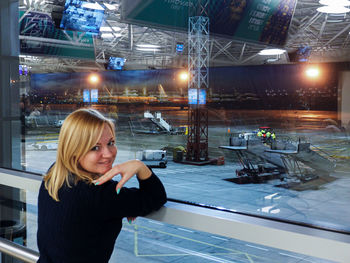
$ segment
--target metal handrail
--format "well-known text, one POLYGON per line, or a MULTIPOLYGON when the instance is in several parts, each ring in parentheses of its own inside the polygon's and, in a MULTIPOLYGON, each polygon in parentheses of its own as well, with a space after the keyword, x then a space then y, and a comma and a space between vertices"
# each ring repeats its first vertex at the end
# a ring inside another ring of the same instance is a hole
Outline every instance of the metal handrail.
POLYGON ((39 258, 39 254, 38 252, 23 246, 10 241, 4 238, 0 237, 0 252, 11 256, 17 259, 19 259, 25 262, 31 263, 35 263, 37 262, 39 258))
MULTIPOLYGON (((205 232, 216 235, 240 240, 278 249, 286 250, 305 255, 330 260, 333 262, 350 263, 350 236, 348 233, 336 232, 334 230, 315 228, 309 225, 301 225, 294 222, 280 221, 276 221, 266 217, 248 215, 216 208, 214 209, 201 205, 198 206, 190 204, 181 203, 175 200, 169 201, 158 211, 148 215, 147 218, 161 222, 166 224, 170 224, 205 232)), ((42 177, 31 174, 31 173, 0 168, 0 184, 35 192, 38 192, 42 181, 42 177)), ((35 262, 35 260, 25 262, 35 262)))

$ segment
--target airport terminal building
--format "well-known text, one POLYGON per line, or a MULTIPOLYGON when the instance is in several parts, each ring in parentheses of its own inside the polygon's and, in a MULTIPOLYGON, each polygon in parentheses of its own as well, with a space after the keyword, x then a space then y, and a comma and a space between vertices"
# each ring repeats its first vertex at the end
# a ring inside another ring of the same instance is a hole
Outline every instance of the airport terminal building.
MULTIPOLYGON (((95 108, 114 123, 118 152, 114 165, 136 158, 149 165, 165 186, 168 201, 160 210, 129 223, 126 218, 109 262, 174 262, 307 263, 350 262, 350 48, 350 1, 272 0, 152 0, 148 1, 106 0, 0 0, 0 7, 0 236, 0 262, 37 262, 39 255, 37 241, 38 191, 44 175, 56 159, 59 133, 66 117, 79 108, 95 108)), ((137 179, 131 179, 125 186, 138 187, 137 179)))

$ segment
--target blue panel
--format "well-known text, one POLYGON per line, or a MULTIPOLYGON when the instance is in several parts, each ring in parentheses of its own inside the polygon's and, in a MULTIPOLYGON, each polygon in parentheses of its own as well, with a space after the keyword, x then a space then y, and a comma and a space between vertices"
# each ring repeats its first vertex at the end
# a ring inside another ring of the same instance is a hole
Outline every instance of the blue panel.
POLYGON ((91 9, 84 7, 88 2, 77 0, 66 0, 65 6, 61 22, 60 27, 67 30, 81 31, 94 34, 98 34, 104 17, 104 10, 91 9))
POLYGON ((91 102, 93 102, 97 103, 98 101, 98 89, 92 89, 91 92, 91 102))
POLYGON ((90 91, 86 89, 84 89, 83 94, 83 102, 90 102, 90 91))

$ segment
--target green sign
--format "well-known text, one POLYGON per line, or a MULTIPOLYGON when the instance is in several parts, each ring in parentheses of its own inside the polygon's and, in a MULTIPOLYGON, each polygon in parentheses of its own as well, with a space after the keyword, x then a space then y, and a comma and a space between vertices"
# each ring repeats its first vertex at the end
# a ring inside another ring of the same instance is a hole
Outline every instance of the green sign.
MULTIPOLYGON (((289 27, 295 8, 297 0, 211 0, 206 10, 209 20, 209 29, 211 34, 219 35, 249 41, 275 45, 284 45, 289 27)), ((130 1, 124 0, 122 6, 122 17, 127 22, 166 28, 173 29, 188 30, 188 20, 189 14, 193 14, 193 7, 197 0, 136 0, 130 1)))
POLYGON ((123 18, 129 22, 144 23, 157 26, 168 27, 187 30, 188 24, 188 16, 189 6, 193 6, 191 0, 157 0, 143 0, 129 1, 125 0, 122 4, 123 11, 122 12, 123 18))
POLYGON ((56 28, 49 14, 34 12, 25 13, 21 10, 20 15, 20 21, 19 25, 20 29, 20 52, 23 54, 28 54, 49 55, 85 59, 95 59, 95 55, 92 35, 81 32, 65 31, 56 28))

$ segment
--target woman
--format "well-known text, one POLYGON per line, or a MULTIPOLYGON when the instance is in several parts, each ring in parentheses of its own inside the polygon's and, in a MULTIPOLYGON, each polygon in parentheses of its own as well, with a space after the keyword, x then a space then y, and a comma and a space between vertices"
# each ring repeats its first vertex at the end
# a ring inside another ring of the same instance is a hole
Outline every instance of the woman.
POLYGON ((164 187, 156 175, 145 165, 141 161, 135 160, 112 166, 117 153, 113 123, 97 111, 90 109, 79 109, 68 116, 65 120, 60 131, 56 162, 49 170, 41 186, 38 199, 38 226, 37 239, 40 256, 38 263, 52 262, 69 263, 69 262, 100 263, 108 262, 114 248, 114 243, 121 229, 123 217, 130 217, 143 216, 161 207, 166 201, 166 195, 164 187), (122 186, 136 174, 139 184, 139 188, 127 188, 122 186), (121 175, 121 180, 117 182, 110 179, 119 174, 121 175))

